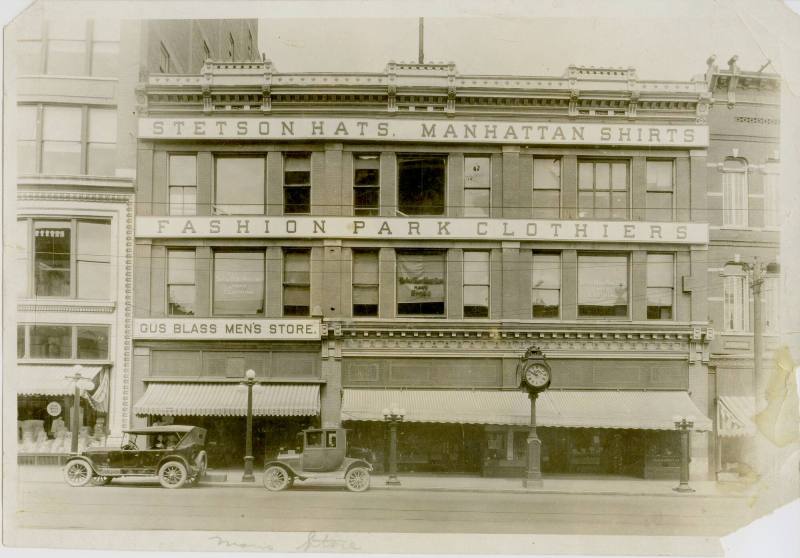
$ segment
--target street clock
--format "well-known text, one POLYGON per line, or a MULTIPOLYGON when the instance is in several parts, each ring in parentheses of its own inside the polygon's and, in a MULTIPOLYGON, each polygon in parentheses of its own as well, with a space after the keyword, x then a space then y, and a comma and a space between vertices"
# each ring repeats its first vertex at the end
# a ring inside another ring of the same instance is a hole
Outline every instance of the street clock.
POLYGON ((545 360, 544 356, 538 348, 530 348, 517 366, 517 375, 519 387, 525 389, 530 392, 541 392, 548 388, 551 382, 551 371, 550 367, 545 360))

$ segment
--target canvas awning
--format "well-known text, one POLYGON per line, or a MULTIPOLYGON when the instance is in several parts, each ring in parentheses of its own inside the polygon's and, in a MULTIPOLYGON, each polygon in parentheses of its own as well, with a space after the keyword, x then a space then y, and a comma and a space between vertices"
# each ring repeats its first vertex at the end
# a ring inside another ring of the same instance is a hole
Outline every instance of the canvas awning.
MULTIPOLYGON (((139 415, 206 416, 247 416, 247 389, 239 384, 231 383, 220 384, 212 383, 151 383, 142 397, 134 406, 134 412, 139 415)), ((260 384, 253 387, 253 416, 314 416, 320 412, 319 386, 303 384, 260 384)))
MULTIPOLYGON (((72 380, 67 379, 67 376, 72 376, 76 373, 73 365, 62 366, 52 365, 30 365, 17 365, 17 394, 21 396, 69 396, 74 394, 75 387, 72 380)), ((82 377, 94 380, 102 370, 102 366, 83 366, 80 372, 82 377)), ((86 396, 85 391, 81 394, 86 396)))
POLYGON ((754 398, 746 396, 720 396, 718 399, 717 412, 717 435, 723 437, 738 437, 747 436, 755 434, 756 428, 753 419, 755 412, 754 398))
MULTIPOLYGON (((695 416, 695 430, 710 430, 711 422, 684 391, 663 391, 553 390, 542 393, 537 400, 537 425, 552 427, 605 428, 675 430, 673 416, 695 416)), ((479 390, 455 390, 345 389, 342 406, 342 421, 383 421, 382 410, 394 406, 405 409, 404 422, 458 423, 498 425, 528 425, 530 418, 530 402, 526 394, 519 391, 479 390)))

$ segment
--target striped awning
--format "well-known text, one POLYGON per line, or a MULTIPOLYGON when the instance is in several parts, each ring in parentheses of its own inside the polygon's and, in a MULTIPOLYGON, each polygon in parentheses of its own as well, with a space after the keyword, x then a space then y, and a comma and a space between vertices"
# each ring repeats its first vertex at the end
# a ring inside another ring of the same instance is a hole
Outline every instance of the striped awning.
POLYGON ((756 428, 753 418, 755 414, 754 397, 742 396, 721 396, 718 398, 717 413, 717 432, 718 436, 727 437, 739 437, 752 435, 756 433, 756 428))
MULTIPOLYGON (((42 365, 16 365, 17 375, 16 381, 17 387, 17 395, 22 396, 69 396, 74 394, 74 384, 72 380, 67 379, 67 376, 73 376, 75 372, 74 366, 42 365)), ((83 366, 80 373, 85 378, 94 380, 102 370, 102 366, 83 366)), ((82 396, 86 396, 86 392, 82 392, 82 396)))
MULTIPOLYGON (((404 422, 457 423, 497 425, 528 425, 530 420, 530 402, 526 394, 519 391, 481 390, 453 390, 345 389, 342 406, 342 421, 384 421, 382 409, 395 407, 405 409, 404 422)), ((581 390, 559 391, 553 390, 542 393, 537 400, 537 425, 553 427, 645 429, 675 430, 673 416, 695 416, 695 430, 710 430, 711 422, 684 391, 627 391, 581 390)))
MULTIPOLYGON (((134 412, 139 415, 206 416, 247 416, 247 389, 240 384, 190 383, 151 383, 142 397, 134 406, 134 412)), ((253 389, 253 416, 314 416, 320 412, 319 386, 302 384, 257 384, 253 389)))

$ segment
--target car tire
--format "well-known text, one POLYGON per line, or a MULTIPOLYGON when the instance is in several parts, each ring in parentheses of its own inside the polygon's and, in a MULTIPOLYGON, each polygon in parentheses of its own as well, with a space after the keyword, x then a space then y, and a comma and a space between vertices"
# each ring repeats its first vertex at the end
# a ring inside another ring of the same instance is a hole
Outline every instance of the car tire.
POLYGON ((195 463, 198 469, 195 479, 200 480, 204 476, 207 469, 207 465, 208 461, 207 458, 207 454, 205 451, 201 451, 195 459, 195 463))
POLYGON ((345 474, 345 483, 348 490, 355 492, 362 492, 367 490, 370 485, 370 477, 368 469, 364 467, 353 467, 345 474))
POLYGON ((286 489, 293 484, 293 480, 289 472, 281 466, 271 466, 264 470, 263 479, 263 483, 266 489, 270 491, 281 491, 286 489))
POLYGON ((68 462, 65 466, 63 472, 66 483, 73 487, 81 487, 85 486, 91 482, 94 476, 94 472, 91 467, 86 461, 80 459, 68 462))
POLYGON ((185 485, 188 480, 188 473, 185 465, 179 461, 168 461, 161 466, 158 473, 159 480, 161 485, 166 488, 173 489, 180 488, 185 485))

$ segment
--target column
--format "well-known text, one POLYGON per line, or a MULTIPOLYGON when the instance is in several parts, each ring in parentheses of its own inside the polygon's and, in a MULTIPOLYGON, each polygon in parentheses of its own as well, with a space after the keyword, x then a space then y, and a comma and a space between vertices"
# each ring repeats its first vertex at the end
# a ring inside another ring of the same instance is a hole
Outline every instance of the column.
POLYGON ((162 151, 154 152, 153 163, 152 202, 153 210, 152 215, 164 216, 169 214, 168 197, 168 157, 166 152, 162 151))
MULTIPOLYGON (((167 276, 166 271, 166 264, 167 252, 165 247, 160 245, 153 245, 151 251, 151 257, 150 293, 150 317, 157 318, 165 317, 166 313, 166 299, 165 301, 167 276)), ((136 304, 141 303, 137 300, 136 304)))
POLYGON ((195 277, 196 317, 208 317, 212 315, 213 301, 211 300, 213 289, 212 290, 213 251, 210 247, 202 246, 198 246, 195 251, 195 277))
POLYGON ((342 303, 342 285, 344 276, 343 255, 342 243, 341 239, 325 239, 323 243, 324 256, 322 273, 320 279, 322 294, 322 313, 326 318, 339 317, 350 314, 342 303))
POLYGON ((281 317, 283 313, 282 304, 283 289, 282 282, 283 273, 282 269, 283 261, 281 246, 269 246, 266 251, 266 318, 273 318, 281 317))
POLYGON ((642 221, 646 220, 646 190, 647 186, 646 169, 646 158, 641 156, 632 157, 630 170, 631 206, 630 216, 632 221, 642 221))
POLYGON ((561 219, 577 219, 578 215, 578 192, 577 188, 578 174, 578 170, 577 157, 573 155, 566 155, 562 157, 561 182, 561 219))
POLYGON ((379 318, 394 318, 396 314, 395 292, 396 288, 396 257, 394 249, 390 248, 381 248, 379 251, 379 318))
POLYGON ((520 199, 519 184, 519 168, 520 150, 519 146, 502 146, 502 168, 503 172, 502 183, 502 216, 509 218, 520 218, 525 216, 523 207, 525 202, 520 199))
POLYGON ((152 241, 148 240, 137 240, 134 249, 134 282, 133 286, 135 303, 134 306, 134 318, 145 318, 150 316, 151 302, 150 296, 151 286, 150 282, 152 261, 152 241))
POLYGON ((629 303, 631 307, 631 316, 634 321, 643 321, 647 319, 647 251, 637 250, 631 252, 630 262, 631 268, 631 283, 629 286, 629 303))
POLYGON ((519 297, 522 287, 518 271, 519 267, 520 242, 502 242, 502 317, 505 319, 515 320, 521 318, 519 297))
POLYGON ((448 319, 463 319, 463 249, 451 248, 446 251, 446 282, 447 282, 445 294, 446 298, 446 313, 448 319))
POLYGON ((396 216, 397 202, 397 169, 395 153, 391 152, 382 152, 380 155, 380 215, 391 217, 396 216))
POLYGON ((452 217, 462 217, 464 214, 464 157, 462 153, 451 153, 448 158, 447 181, 447 205, 445 215, 452 217))
POLYGON ((318 158, 322 167, 319 178, 315 180, 313 171, 317 169, 314 164, 316 154, 312 153, 312 178, 315 182, 312 186, 312 214, 317 215, 329 215, 336 216, 341 215, 342 165, 343 156, 342 151, 343 147, 342 143, 326 143, 324 147, 324 158, 318 158))
POLYGON ((197 155, 197 190, 196 203, 198 216, 205 215, 212 215, 213 213, 211 204, 214 199, 213 191, 214 171, 214 161, 210 152, 199 152, 197 155))
POLYGON ((266 186, 266 204, 267 202, 266 214, 274 216, 283 215, 283 159, 282 152, 278 151, 270 151, 267 155, 266 186))

